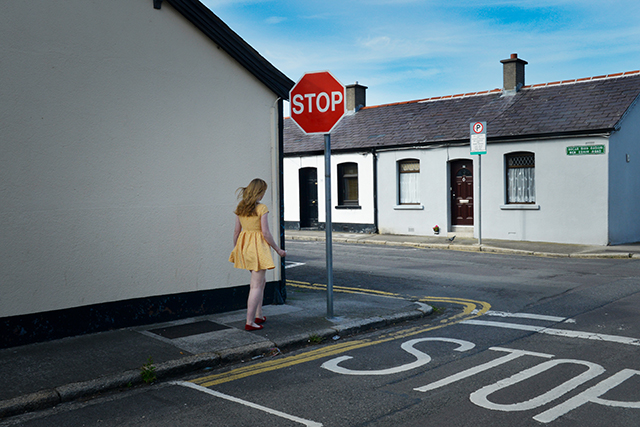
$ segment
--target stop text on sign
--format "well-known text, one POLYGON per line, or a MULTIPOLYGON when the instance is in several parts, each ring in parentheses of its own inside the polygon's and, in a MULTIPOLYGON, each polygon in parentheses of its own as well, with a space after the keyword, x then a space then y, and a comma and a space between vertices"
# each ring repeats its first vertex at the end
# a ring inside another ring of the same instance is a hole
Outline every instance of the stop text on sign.
POLYGON ((337 107, 343 102, 343 93, 340 91, 333 91, 330 95, 325 92, 322 92, 318 94, 314 93, 299 94, 295 94, 292 99, 293 108, 292 110, 294 114, 301 114, 305 112, 312 113, 314 112, 314 105, 318 112, 323 113, 327 111, 331 108, 331 112, 336 111, 337 107), (306 97, 307 102, 303 102, 306 97), (305 111, 305 104, 307 108, 305 111))

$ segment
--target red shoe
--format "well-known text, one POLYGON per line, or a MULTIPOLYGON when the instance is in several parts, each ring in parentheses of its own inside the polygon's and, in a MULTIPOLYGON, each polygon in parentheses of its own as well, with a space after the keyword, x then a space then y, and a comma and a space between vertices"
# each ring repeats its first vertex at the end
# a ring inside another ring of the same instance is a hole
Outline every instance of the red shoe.
POLYGON ((255 318, 255 323, 260 325, 261 324, 265 322, 266 322, 266 316, 261 317, 263 318, 255 318))
POLYGON ((263 329, 263 326, 261 325, 257 326, 253 326, 251 325, 245 324, 245 330, 248 331, 253 331, 263 329))

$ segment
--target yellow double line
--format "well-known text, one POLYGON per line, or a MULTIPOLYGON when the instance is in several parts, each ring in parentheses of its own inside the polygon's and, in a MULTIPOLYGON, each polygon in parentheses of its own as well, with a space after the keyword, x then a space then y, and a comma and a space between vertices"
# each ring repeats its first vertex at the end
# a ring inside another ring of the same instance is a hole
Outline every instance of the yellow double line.
MULTIPOLYGON (((210 375, 190 381, 201 386, 208 387, 244 378, 262 373, 293 366, 357 349, 408 337, 438 329, 480 316, 490 309, 490 305, 485 302, 458 298, 440 297, 423 297, 415 300, 426 303, 445 303, 463 306, 462 312, 441 321, 436 325, 425 327, 414 327, 383 335, 374 339, 364 339, 338 343, 295 355, 275 359, 217 374, 210 375)), ((390 298, 407 299, 397 294, 380 291, 340 286, 334 286, 333 290, 338 292, 374 295, 390 298)), ((318 290, 326 289, 326 285, 294 281, 287 281, 288 285, 293 287, 318 290)))

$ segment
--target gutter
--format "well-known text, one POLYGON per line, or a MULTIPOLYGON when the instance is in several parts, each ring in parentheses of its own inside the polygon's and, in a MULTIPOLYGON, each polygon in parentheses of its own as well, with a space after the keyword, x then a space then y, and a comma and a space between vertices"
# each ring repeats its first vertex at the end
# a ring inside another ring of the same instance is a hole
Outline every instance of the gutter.
MULTIPOLYGON (((339 149, 331 149, 332 154, 340 154, 370 152, 380 152, 421 149, 420 150, 460 146, 464 146, 469 144, 469 138, 462 139, 422 142, 414 142, 412 143, 378 147, 359 147, 339 149)), ((495 137, 488 137, 488 142, 493 144, 523 142, 547 140, 562 138, 595 137, 608 137, 618 129, 612 128, 607 128, 605 129, 599 129, 587 132, 578 131, 570 132, 562 132, 547 134, 530 135, 522 137, 520 136, 507 137, 503 136, 495 137)), ((295 157, 315 155, 322 155, 324 151, 310 150, 309 151, 289 152, 284 153, 284 157, 295 157)))

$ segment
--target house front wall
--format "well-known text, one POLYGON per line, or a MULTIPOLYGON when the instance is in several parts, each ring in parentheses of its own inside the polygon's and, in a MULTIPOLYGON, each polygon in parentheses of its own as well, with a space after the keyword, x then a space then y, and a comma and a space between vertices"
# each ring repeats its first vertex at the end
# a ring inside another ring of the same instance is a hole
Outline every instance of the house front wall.
MULTIPOLYGON (((374 156, 369 153, 358 153, 354 154, 331 154, 331 188, 332 222, 334 229, 344 231, 366 231, 370 232, 374 230, 374 168, 374 156), (358 206, 339 207, 338 196, 338 187, 340 183, 338 172, 339 165, 345 163, 356 163, 358 168, 358 206)), ((326 207, 325 160, 324 155, 311 155, 313 156, 284 157, 284 178, 285 222, 288 228, 300 229, 301 212, 300 205, 300 176, 299 171, 304 168, 316 168, 317 190, 318 220, 322 228, 326 221, 326 207)))
POLYGON ((450 147, 446 148, 422 149, 382 151, 378 153, 378 166, 379 170, 378 189, 378 195, 379 229, 381 234, 434 235, 433 227, 437 225, 441 229, 441 233, 446 233, 450 228, 449 210, 450 206, 449 176, 449 161, 454 160, 471 159, 468 147, 450 147), (400 204, 398 162, 405 160, 418 160, 420 170, 418 176, 418 199, 416 204, 400 204))
MULTIPOLYGON (((263 201, 269 206, 272 231, 278 229, 277 159, 277 96, 166 3, 157 11, 151 1, 111 0, 106 2, 81 0, 59 2, 37 1, 5 3, 0 18, 0 74, 3 80, 0 90, 0 143, 3 153, 0 159, 0 318, 153 296, 228 288, 249 283, 249 273, 234 269, 228 261, 234 224, 235 190, 257 176, 267 180, 270 189, 263 201)), ((278 268, 268 274, 267 281, 279 280, 278 268)))
MULTIPOLYGON (((540 241, 562 243, 607 245, 608 204, 608 139, 604 137, 592 137, 511 143, 488 144, 487 155, 482 155, 482 203, 482 237, 507 240, 540 241), (535 204, 506 204, 506 187, 505 154, 516 152, 529 152, 535 154, 535 204), (567 147, 604 146, 603 154, 567 154, 567 147)), ((474 156, 474 168, 478 157, 474 156)))
POLYGON ((608 138, 592 137, 509 143, 488 144, 487 154, 482 156, 480 175, 478 155, 470 156, 469 145, 450 147, 387 151, 379 153, 378 205, 380 233, 433 235, 433 226, 438 225, 443 232, 452 232, 450 166, 452 161, 470 159, 473 164, 474 192, 473 236, 478 237, 478 220, 482 221, 482 238, 513 240, 542 241, 563 243, 608 244, 608 138), (527 152, 535 154, 535 204, 507 204, 506 193, 507 184, 505 154, 527 152), (420 161, 419 192, 419 204, 399 205, 398 161, 415 158, 420 161), (604 145, 604 154, 567 155, 567 147, 604 145))

